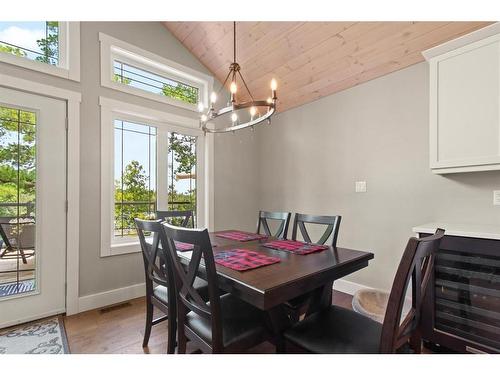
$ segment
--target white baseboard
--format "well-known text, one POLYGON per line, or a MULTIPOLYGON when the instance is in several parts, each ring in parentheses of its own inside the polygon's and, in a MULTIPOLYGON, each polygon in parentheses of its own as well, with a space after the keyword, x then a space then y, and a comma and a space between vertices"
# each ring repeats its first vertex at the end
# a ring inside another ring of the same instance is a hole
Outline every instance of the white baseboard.
POLYGON ((358 290, 365 289, 374 289, 362 284, 360 284, 343 279, 334 280, 333 289, 338 291, 352 295, 354 295, 358 290))
POLYGON ((145 295, 145 283, 141 283, 121 288, 90 295, 79 297, 78 310, 82 312, 107 306, 119 303, 143 296, 145 295))

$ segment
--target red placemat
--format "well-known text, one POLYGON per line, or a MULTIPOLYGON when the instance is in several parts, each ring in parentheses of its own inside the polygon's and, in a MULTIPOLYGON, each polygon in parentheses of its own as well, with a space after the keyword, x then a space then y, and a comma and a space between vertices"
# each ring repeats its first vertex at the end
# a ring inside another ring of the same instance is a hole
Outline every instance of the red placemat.
POLYGON ((183 252, 186 251, 190 251, 194 249, 194 245, 192 244, 176 241, 174 241, 175 245, 177 251, 183 252))
POLYGON ((328 249, 328 246, 322 245, 312 244, 298 241, 288 240, 276 240, 263 244, 263 246, 274 249, 279 250, 283 250, 295 253, 295 254, 304 255, 328 249))
POLYGON ((260 234, 253 233, 241 231, 227 231, 229 232, 217 233, 216 236, 232 240, 243 242, 257 240, 267 238, 267 236, 260 234))
POLYGON ((221 265, 235 270, 242 271, 248 270, 280 262, 280 258, 267 256, 257 252, 245 249, 231 249, 226 251, 220 252, 214 255, 215 262, 221 265))
MULTIPOLYGON (((192 244, 176 241, 174 241, 175 243, 176 250, 182 252, 188 251, 192 251, 194 249, 194 245, 192 244)), ((212 244, 212 248, 217 246, 217 244, 212 244)))

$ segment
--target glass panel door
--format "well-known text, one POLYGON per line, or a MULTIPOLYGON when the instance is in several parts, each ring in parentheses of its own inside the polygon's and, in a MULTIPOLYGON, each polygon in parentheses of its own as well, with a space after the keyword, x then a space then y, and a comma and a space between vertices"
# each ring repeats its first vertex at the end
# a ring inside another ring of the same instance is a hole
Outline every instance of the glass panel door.
POLYGON ((35 190, 36 182, 36 135, 37 117, 35 112, 20 109, 6 106, 0 106, 0 234, 0 299, 20 294, 32 292, 36 289, 36 265, 37 261, 35 249, 36 221, 35 206, 36 194, 35 190))
POLYGON ((0 328, 57 314, 65 311, 66 249, 66 136, 65 126, 66 102, 64 101, 0 87, 0 272, 0 328))

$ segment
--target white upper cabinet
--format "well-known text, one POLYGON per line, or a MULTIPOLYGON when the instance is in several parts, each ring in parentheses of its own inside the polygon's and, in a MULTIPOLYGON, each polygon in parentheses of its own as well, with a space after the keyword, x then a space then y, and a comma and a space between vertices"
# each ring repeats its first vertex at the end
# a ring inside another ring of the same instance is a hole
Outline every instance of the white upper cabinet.
POLYGON ((423 53, 430 66, 430 166, 433 172, 441 174, 445 173, 500 170, 500 22, 428 50, 423 53))

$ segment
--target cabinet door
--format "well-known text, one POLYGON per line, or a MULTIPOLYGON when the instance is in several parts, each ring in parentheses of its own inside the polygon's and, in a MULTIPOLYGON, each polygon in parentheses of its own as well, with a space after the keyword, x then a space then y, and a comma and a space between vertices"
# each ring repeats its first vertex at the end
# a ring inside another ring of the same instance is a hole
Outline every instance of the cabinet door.
POLYGON ((431 61, 431 125, 430 129, 431 151, 431 168, 444 168, 494 165, 500 163, 500 111, 499 107, 500 81, 500 36, 494 36, 458 49, 437 57, 431 61))

